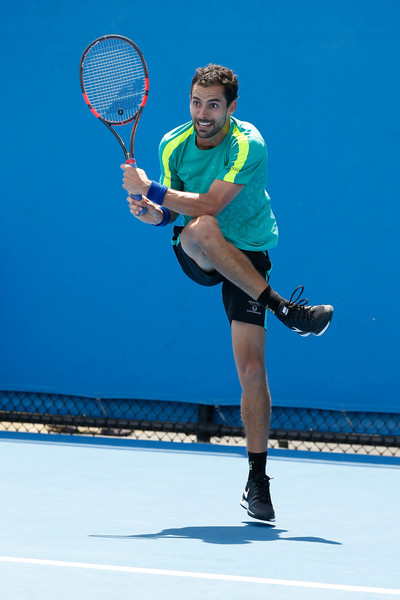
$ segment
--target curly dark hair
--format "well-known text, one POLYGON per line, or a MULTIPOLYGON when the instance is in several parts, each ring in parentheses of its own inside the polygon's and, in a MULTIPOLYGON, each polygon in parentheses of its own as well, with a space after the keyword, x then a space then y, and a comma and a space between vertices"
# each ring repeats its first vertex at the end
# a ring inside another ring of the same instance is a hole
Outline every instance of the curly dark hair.
POLYGON ((224 94, 226 98, 228 107, 238 96, 238 80, 236 74, 231 69, 215 64, 208 64, 207 66, 195 69, 197 70, 192 80, 191 89, 191 93, 195 84, 206 87, 216 85, 221 85, 224 89, 224 94))

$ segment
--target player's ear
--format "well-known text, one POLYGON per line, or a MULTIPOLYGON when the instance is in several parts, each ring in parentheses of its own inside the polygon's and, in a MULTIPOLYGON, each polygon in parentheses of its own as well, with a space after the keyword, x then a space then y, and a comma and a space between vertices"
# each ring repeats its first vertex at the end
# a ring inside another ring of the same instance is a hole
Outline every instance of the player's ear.
POLYGON ((235 111, 237 107, 237 99, 236 99, 231 102, 231 103, 228 107, 228 114, 231 116, 235 111))

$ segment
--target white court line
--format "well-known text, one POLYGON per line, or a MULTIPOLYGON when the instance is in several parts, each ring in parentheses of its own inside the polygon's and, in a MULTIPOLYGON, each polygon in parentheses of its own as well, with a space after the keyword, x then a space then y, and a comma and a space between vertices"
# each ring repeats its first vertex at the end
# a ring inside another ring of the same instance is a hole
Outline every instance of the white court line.
POLYGON ((247 583, 255 583, 269 585, 277 585, 289 587, 297 587, 332 590, 400 596, 400 589, 381 588, 373 587, 323 583, 291 580, 275 579, 256 577, 231 575, 207 573, 158 569, 112 565, 74 562, 0 556, 0 562, 27 564, 61 567, 77 568, 106 571, 112 571, 150 575, 157 575, 198 579, 213 580, 247 583))

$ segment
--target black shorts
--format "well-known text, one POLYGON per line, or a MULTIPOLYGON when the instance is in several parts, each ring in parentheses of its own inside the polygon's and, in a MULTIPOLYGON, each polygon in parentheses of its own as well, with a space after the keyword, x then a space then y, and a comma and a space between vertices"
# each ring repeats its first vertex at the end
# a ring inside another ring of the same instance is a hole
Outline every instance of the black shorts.
MULTIPOLYGON (((266 328, 266 312, 265 308, 228 280, 223 277, 219 272, 215 271, 208 273, 203 271, 184 251, 180 243, 180 235, 183 229, 181 226, 175 226, 172 244, 177 258, 182 269, 187 276, 195 282, 204 286, 215 286, 222 282, 222 294, 225 311, 230 323, 234 320, 242 322, 260 325, 266 328)), ((272 266, 267 251, 249 251, 241 250, 249 259, 258 272, 268 281, 272 266)))

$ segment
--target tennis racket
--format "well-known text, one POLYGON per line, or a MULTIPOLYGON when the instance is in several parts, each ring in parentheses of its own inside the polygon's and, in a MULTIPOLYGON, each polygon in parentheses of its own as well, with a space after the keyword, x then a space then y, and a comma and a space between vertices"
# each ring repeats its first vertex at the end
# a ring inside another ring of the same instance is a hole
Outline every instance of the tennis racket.
MULTIPOLYGON (((84 100, 91 111, 113 134, 118 141, 124 153, 126 163, 136 168, 134 154, 134 140, 137 126, 148 97, 149 83, 148 70, 142 53, 136 44, 128 38, 118 35, 107 35, 98 38, 89 44, 83 53, 80 63, 80 82, 84 100), (115 131, 114 127, 130 123, 134 121, 130 136, 128 151, 120 135, 115 131)), ((141 200, 143 196, 131 195, 134 199, 141 200)), ((144 214, 147 210, 143 208, 140 214, 144 214)))

